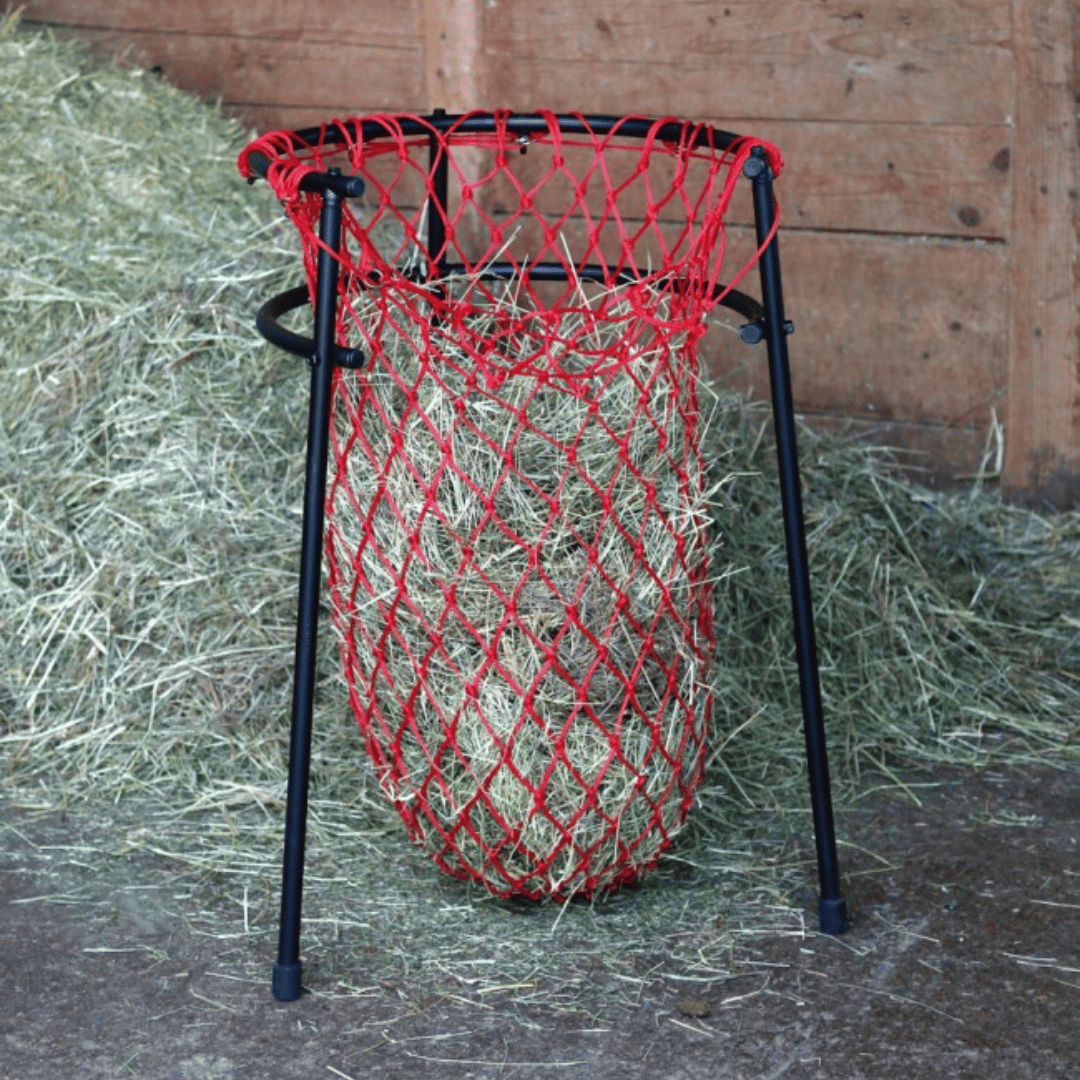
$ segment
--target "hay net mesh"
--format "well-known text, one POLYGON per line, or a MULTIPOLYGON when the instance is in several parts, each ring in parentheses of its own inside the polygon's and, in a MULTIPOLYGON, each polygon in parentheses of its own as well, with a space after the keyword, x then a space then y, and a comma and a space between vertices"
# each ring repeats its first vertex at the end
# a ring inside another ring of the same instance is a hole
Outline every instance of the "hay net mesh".
POLYGON ((476 880, 500 897, 561 898, 616 887, 653 865, 686 819, 701 773, 711 710, 709 668, 714 639, 696 349, 706 311, 720 298, 725 213, 742 166, 754 146, 764 146, 775 172, 781 163, 774 147, 742 138, 726 148, 698 144, 701 127, 654 121, 643 138, 592 131, 567 135, 553 115, 527 137, 509 130, 508 114, 496 113, 490 133, 465 132, 467 116, 442 131, 420 117, 377 116, 325 126, 310 140, 283 131, 262 137, 241 155, 241 172, 256 149, 272 161, 266 174, 302 237, 309 287, 314 298, 321 196, 300 191, 303 175, 337 165, 366 181, 365 195, 344 204, 337 342, 363 350, 363 365, 335 372, 326 540, 332 608, 353 710, 382 784, 413 838, 447 873, 476 880), (434 175, 446 169, 447 206, 435 198, 434 175))

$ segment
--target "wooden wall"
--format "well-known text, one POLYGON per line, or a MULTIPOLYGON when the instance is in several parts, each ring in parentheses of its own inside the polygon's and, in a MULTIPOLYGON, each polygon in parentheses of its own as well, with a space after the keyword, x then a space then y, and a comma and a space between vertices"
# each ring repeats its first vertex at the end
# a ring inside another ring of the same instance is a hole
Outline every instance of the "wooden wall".
MULTIPOLYGON (((797 403, 806 414, 908 450, 930 479, 952 479, 976 469, 994 416, 1004 427, 1003 487, 1011 496, 1080 505, 1080 264, 1077 260, 1080 196, 1077 110, 1080 99, 1080 16, 1071 0, 707 0, 591 0, 344 0, 323 4, 293 0, 168 4, 145 0, 28 0, 23 18, 66 25, 104 53, 120 53, 200 95, 220 97, 228 110, 260 128, 300 125, 362 111, 539 107, 686 116, 768 138, 780 144, 789 165, 777 186, 785 226, 781 242, 787 306, 798 327, 791 343, 797 403)), ((720 334, 711 334, 713 368, 731 383, 767 392, 763 351, 718 349, 720 334)))

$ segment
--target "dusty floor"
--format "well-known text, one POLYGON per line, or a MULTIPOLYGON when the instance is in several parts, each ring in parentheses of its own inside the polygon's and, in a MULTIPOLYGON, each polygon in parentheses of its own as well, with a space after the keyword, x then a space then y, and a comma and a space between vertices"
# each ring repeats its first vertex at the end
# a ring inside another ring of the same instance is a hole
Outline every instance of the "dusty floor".
MULTIPOLYGON (((253 946, 246 974, 236 975, 235 951, 185 918, 167 861, 102 862, 94 856, 94 818, 84 809, 62 820, 7 810, 0 819, 6 842, 0 860, 0 973, 4 990, 2 1075, 12 1080, 100 1077, 194 1080, 290 1080, 301 1077, 469 1078, 554 1077, 568 1080, 732 1078, 933 1078, 937 1080, 1072 1080, 1080 1070, 1080 778, 1046 770, 1013 769, 988 773, 941 773, 939 787, 921 789, 922 807, 883 794, 842 815, 843 857, 855 926, 844 939, 797 935, 756 941, 738 977, 715 984, 687 984, 658 971, 636 1003, 577 1014, 520 1001, 513 990, 480 996, 459 985, 384 986, 362 998, 321 995, 318 970, 308 972, 315 991, 289 1005, 273 1002, 267 988, 273 941, 265 935, 253 946)), ((598 970, 598 981, 619 976, 598 970)))

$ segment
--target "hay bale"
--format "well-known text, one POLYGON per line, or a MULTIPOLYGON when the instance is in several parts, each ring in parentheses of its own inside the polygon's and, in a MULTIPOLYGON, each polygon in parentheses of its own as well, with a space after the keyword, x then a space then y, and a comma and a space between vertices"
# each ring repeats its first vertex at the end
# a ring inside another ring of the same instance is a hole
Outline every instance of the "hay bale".
MULTIPOLYGON (((374 358, 361 375, 344 378, 336 415, 336 439, 343 464, 333 489, 330 547, 348 674, 362 701, 357 712, 383 784, 414 837, 449 872, 475 878, 500 895, 563 896, 610 886, 655 863, 682 825, 698 780, 710 708, 708 676, 712 613, 706 578, 708 507, 698 441, 696 388, 681 376, 686 335, 659 333, 631 307, 627 287, 587 296, 556 314, 520 308, 512 295, 470 302, 471 282, 449 285, 468 312, 467 326, 385 316, 385 305, 368 299, 356 316, 374 358)), ((657 320, 666 320, 667 300, 659 291, 635 288, 657 320)))

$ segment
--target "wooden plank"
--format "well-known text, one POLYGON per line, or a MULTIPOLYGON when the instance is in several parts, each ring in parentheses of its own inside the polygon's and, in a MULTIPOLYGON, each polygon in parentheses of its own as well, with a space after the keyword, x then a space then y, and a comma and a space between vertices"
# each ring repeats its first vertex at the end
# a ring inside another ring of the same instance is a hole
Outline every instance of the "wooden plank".
POLYGON ((1076 225, 1080 185, 1075 98, 1077 11, 1069 0, 1018 0, 1014 5, 1014 29, 1018 68, 1015 151, 1017 164, 1009 334, 1010 356, 1007 446, 1003 486, 1009 494, 1041 495, 1058 504, 1080 505, 1080 358, 1077 335, 1076 225))
MULTIPOLYGON (((306 106, 268 105, 244 103, 224 103, 222 109, 225 114, 235 119, 248 129, 257 131, 261 133, 280 130, 296 130, 301 128, 319 125, 328 119, 334 112, 325 106, 306 106)), ((345 109, 341 113, 361 110, 345 109)))
POLYGON ((481 107, 482 103, 478 80, 479 70, 481 20, 478 0, 424 0, 423 9, 426 101, 428 109, 442 108, 449 112, 462 112, 481 107))
MULTIPOLYGON (((1008 249, 1005 245, 913 240, 789 231, 780 236, 786 310, 797 328, 790 342, 794 396, 797 409, 873 420, 988 427, 992 408, 1002 417, 1007 386, 1008 249)), ((767 366, 762 346, 749 348, 719 327, 704 337, 702 353, 710 370, 727 383, 762 397, 769 395, 767 366)), ((732 266, 738 266, 750 246, 749 237, 730 231, 732 266)), ((758 281, 748 278, 744 289, 756 295, 758 281)), ((720 310, 711 319, 719 324, 730 317, 720 310)))
POLYGON ((165 4, 157 0, 28 0, 22 5, 24 21, 43 21, 82 29, 119 30, 149 34, 174 34, 364 44, 390 49, 412 50, 421 34, 422 0, 338 0, 333 4, 303 3, 296 0, 247 0, 243 3, 222 3, 218 0, 188 0, 181 4, 165 4))
POLYGON ((82 29, 77 33, 100 55, 123 55, 127 62, 159 70, 173 84, 205 98, 220 97, 228 107, 269 106, 319 109, 325 118, 353 112, 416 109, 425 97, 421 40, 416 38, 412 48, 396 47, 388 49, 376 44, 329 42, 82 29))
POLYGON ((572 7, 564 0, 534 0, 527 4, 495 0, 484 6, 484 34, 487 100, 524 111, 538 106, 606 113, 671 114, 696 118, 720 114, 789 120, 1004 124, 1011 118, 1013 75, 1009 7, 1003 0, 972 0, 953 4, 916 0, 898 6, 888 0, 704 0, 670 0, 659 8, 652 0, 600 0, 572 7))
POLYGON ((777 198, 781 201, 784 227, 981 238, 1009 238, 1011 221, 1011 127, 1000 123, 973 126, 735 120, 734 130, 746 131, 777 144, 785 157, 785 168, 777 184, 777 198))
POLYGON ((993 479, 996 461, 997 441, 988 429, 952 424, 921 424, 862 420, 827 414, 799 414, 810 427, 828 431, 867 446, 888 448, 900 469, 915 482, 932 489, 970 488, 982 466, 988 480, 993 479))

